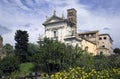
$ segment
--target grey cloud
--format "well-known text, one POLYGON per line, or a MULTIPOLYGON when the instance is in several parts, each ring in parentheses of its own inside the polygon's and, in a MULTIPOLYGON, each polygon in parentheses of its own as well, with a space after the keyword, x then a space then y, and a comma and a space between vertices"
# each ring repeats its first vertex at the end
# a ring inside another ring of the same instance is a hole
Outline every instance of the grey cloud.
POLYGON ((104 27, 103 30, 110 30, 110 28, 106 27, 104 27))
POLYGON ((30 29, 30 31, 38 31, 40 29, 37 28, 33 28, 35 29, 30 29))
POLYGON ((38 31, 38 28, 33 29, 36 31, 38 31))
POLYGON ((26 27, 27 28, 32 26, 34 24, 30 23, 26 23, 28 24, 20 25, 18 26, 22 27, 26 27))
POLYGON ((0 35, 4 35, 5 34, 13 32, 12 31, 12 30, 7 28, 4 26, 0 25, 0 35))
POLYGON ((32 24, 30 23, 28 23, 23 26, 25 27, 31 27, 32 24))

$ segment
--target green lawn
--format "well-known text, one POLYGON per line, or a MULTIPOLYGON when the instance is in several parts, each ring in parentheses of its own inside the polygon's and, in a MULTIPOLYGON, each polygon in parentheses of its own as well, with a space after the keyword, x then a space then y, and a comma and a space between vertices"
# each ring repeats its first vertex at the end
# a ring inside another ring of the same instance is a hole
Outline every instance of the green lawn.
POLYGON ((32 63, 24 63, 20 64, 20 72, 25 74, 29 74, 31 71, 31 70, 34 66, 34 64, 32 63))
POLYGON ((10 76, 9 79, 15 79, 21 77, 23 77, 30 74, 31 73, 31 69, 35 66, 34 65, 33 63, 23 63, 18 66, 20 66, 20 70, 18 71, 13 72, 10 76))

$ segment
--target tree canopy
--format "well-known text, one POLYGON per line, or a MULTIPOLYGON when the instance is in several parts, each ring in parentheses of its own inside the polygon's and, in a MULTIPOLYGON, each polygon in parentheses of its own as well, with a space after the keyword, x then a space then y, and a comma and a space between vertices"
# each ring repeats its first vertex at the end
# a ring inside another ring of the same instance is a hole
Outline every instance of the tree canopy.
POLYGON ((7 43, 8 44, 5 44, 3 48, 4 48, 5 52, 8 54, 10 54, 14 52, 13 46, 11 44, 7 43))
POLYGON ((115 53, 120 55, 120 48, 115 48, 114 50, 114 54, 115 53))
POLYGON ((17 30, 15 34, 15 39, 16 43, 15 44, 15 52, 16 56, 18 56, 21 61, 21 62, 25 62, 29 59, 27 59, 28 53, 28 44, 29 38, 28 40, 29 35, 28 35, 27 31, 17 30))
POLYGON ((1 76, 7 74, 7 73, 10 74, 10 73, 15 71, 19 69, 19 59, 15 56, 8 56, 4 58, 0 61, 1 65, 0 63, 0 72, 1 76), (4 74, 3 75, 3 73, 4 73, 4 74))

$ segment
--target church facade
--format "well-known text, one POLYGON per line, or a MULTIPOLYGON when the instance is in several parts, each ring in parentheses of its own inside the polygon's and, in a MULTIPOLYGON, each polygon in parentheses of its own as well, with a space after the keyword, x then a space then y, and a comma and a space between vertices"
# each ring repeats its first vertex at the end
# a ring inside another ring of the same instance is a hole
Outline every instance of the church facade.
POLYGON ((97 31, 92 31, 81 33, 77 33, 77 12, 73 7, 72 9, 68 9, 67 12, 67 18, 64 17, 64 15, 63 13, 61 17, 59 17, 56 15, 56 11, 55 10, 52 16, 48 18, 49 17, 46 17, 46 21, 43 23, 45 30, 45 34, 41 37, 39 38, 43 39, 44 37, 51 38, 54 40, 57 40, 64 43, 68 45, 76 46, 77 45, 83 49, 84 50, 85 50, 94 55, 102 54, 106 55, 110 55, 113 54, 112 45, 112 39, 109 34, 99 34, 99 33, 98 29, 97 31))

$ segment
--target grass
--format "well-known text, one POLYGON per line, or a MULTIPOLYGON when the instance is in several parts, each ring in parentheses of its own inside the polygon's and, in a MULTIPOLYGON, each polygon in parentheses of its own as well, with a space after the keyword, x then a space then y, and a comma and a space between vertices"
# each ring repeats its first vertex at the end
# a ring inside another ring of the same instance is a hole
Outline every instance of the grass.
POLYGON ((31 71, 31 70, 34 66, 34 64, 32 63, 24 63, 20 64, 20 72, 25 74, 29 74, 31 71))
POLYGON ((31 69, 35 66, 34 65, 33 63, 23 63, 19 65, 20 69, 19 71, 16 71, 12 73, 9 77, 9 79, 16 79, 20 77, 23 77, 30 74, 31 73, 31 69))

